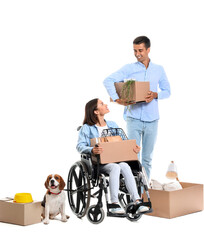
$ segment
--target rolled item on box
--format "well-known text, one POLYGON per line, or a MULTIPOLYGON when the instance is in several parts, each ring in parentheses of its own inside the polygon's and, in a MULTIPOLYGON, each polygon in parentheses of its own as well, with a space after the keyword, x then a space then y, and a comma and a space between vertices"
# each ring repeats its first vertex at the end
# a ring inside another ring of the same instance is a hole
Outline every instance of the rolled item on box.
POLYGON ((106 137, 100 137, 91 139, 91 146, 94 146, 99 143, 106 142, 117 142, 122 141, 122 140, 121 136, 108 136, 106 137))

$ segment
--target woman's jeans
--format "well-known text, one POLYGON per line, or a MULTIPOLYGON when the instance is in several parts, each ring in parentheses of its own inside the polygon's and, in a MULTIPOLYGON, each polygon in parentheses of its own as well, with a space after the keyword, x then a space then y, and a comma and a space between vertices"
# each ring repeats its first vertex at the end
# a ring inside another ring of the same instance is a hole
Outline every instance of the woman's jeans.
POLYGON ((131 196, 132 200, 135 201, 138 199, 140 199, 140 197, 138 194, 136 183, 135 179, 132 173, 132 171, 130 167, 127 163, 123 162, 119 163, 111 163, 103 165, 100 165, 100 172, 104 172, 108 174, 109 174, 109 182, 110 190, 111 202, 114 203, 118 202, 118 198, 120 179, 120 175, 121 173, 124 178, 126 187, 128 191, 131 196))
POLYGON ((154 147, 156 142, 158 126, 158 120, 153 121, 151 122, 147 122, 132 118, 128 117, 127 118, 127 134, 129 139, 136 139, 136 143, 140 146, 142 140, 142 146, 141 151, 142 149, 142 154, 139 153, 138 156, 141 162, 143 167, 144 167, 147 174, 148 179, 150 180, 150 174, 152 166, 152 159, 154 147), (142 158, 140 158, 140 155, 142 155, 142 158))

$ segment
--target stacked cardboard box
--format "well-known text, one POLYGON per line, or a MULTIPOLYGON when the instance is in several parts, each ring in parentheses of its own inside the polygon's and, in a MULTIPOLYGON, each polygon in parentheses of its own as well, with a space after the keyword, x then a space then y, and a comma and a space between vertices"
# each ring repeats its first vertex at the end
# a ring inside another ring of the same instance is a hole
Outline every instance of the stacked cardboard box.
POLYGON ((3 222, 21 225, 24 226, 41 222, 41 202, 23 203, 16 203, 12 201, 14 200, 4 199, 0 199, 0 221, 3 222))

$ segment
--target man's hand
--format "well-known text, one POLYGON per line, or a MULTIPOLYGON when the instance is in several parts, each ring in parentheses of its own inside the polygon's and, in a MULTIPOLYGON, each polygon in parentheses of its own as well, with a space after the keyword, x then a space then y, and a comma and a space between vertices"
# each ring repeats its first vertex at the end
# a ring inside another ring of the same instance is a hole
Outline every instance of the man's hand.
POLYGON ((121 105, 126 106, 131 105, 136 103, 131 103, 126 101, 128 100, 120 99, 116 99, 115 102, 121 105))
POLYGON ((102 153, 103 152, 103 148, 99 146, 98 147, 96 146, 94 147, 93 147, 92 151, 94 155, 97 155, 102 153))
POLYGON ((158 93, 156 92, 149 91, 145 99, 147 104, 148 103, 150 102, 154 99, 158 98, 158 93))

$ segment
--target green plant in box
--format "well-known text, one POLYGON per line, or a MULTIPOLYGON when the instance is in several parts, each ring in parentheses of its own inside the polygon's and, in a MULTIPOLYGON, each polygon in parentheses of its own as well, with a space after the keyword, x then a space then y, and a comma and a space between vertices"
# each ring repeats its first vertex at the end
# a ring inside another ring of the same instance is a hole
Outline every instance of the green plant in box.
POLYGON ((131 80, 126 81, 123 86, 121 92, 122 99, 126 99, 128 101, 126 102, 131 102, 131 100, 133 97, 133 89, 132 85, 134 84, 135 80, 129 79, 131 80))

